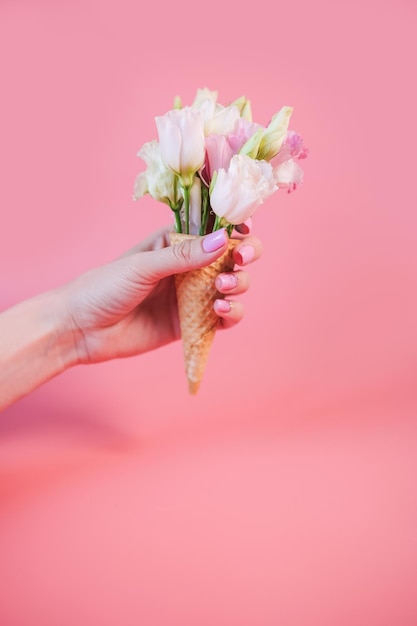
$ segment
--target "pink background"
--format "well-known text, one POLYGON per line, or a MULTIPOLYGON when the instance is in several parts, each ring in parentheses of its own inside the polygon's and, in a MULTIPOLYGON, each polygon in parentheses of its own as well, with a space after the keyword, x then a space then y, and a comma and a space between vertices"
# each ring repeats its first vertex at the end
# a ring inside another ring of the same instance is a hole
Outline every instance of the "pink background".
POLYGON ((417 328, 417 251, 415 40, 417 9, 414 0, 266 1, 254 5, 216 0, 202 5, 186 0, 161 6, 158 2, 78 0, 0 0, 0 207, 0 307, 4 307, 65 282, 90 267, 108 261, 169 219, 167 209, 148 198, 135 205, 131 199, 133 179, 142 166, 135 152, 156 134, 153 117, 168 110, 176 93, 190 104, 197 87, 216 88, 223 103, 244 94, 252 100, 255 120, 264 123, 284 103, 295 107, 292 126, 303 135, 311 151, 300 192, 276 195, 255 216, 255 230, 266 246, 262 259, 251 268, 252 288, 243 299, 248 313, 239 327, 217 336, 199 396, 188 397, 180 343, 142 357, 71 370, 8 409, 0 417, 0 625, 5 626, 136 626, 277 626, 409 626, 417 624, 417 328))

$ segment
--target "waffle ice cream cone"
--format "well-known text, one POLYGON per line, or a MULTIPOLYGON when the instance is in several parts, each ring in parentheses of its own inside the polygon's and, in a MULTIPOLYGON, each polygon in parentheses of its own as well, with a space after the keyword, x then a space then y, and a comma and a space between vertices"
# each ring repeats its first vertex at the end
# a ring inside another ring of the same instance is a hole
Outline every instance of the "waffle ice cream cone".
MULTIPOLYGON (((231 271, 235 265, 232 256, 233 249, 239 241, 230 239, 228 248, 224 254, 210 265, 201 269, 195 270, 175 275, 175 280, 186 376, 187 376, 190 393, 195 395, 198 391, 205 369, 211 347, 219 320, 213 309, 214 300, 224 297, 217 290, 215 286, 215 278, 220 272, 231 271)), ((172 246, 188 238, 197 238, 197 235, 188 235, 174 232, 169 234, 172 246)))

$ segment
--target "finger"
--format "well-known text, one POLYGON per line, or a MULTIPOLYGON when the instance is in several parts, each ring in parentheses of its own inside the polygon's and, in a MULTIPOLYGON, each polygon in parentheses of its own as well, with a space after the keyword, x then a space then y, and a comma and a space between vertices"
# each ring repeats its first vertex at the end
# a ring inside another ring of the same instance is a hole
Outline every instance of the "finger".
POLYGON ((262 252, 262 245, 259 239, 253 236, 249 236, 243 238, 236 246, 233 252, 233 257, 236 264, 243 266, 248 264, 256 260, 261 256, 262 252))
POLYGON ((138 259, 136 268, 141 278, 151 282, 155 282, 167 276, 192 270, 199 269, 208 265, 214 261, 226 251, 229 240, 225 229, 223 228, 203 237, 187 238, 174 245, 168 246, 160 250, 156 250, 148 252, 142 252, 132 258, 132 260, 138 259))
POLYGON ((250 284, 250 278, 247 272, 241 270, 228 273, 222 273, 217 276, 215 281, 215 285, 218 291, 223 294, 238 295, 245 293, 248 289, 250 284))
POLYGON ((251 232, 252 228, 252 220, 253 219, 249 218, 244 222, 240 224, 239 224, 234 227, 235 232, 242 235, 247 235, 251 232))
POLYGON ((168 233, 173 231, 174 229, 172 225, 166 225, 153 233, 144 239, 133 247, 121 254, 118 258, 126 257, 136 253, 157 250, 161 249, 169 245, 168 233))
POLYGON ((224 299, 217 299, 214 303, 214 310, 220 318, 220 326, 223 328, 229 328, 235 325, 241 321, 244 315, 244 308, 241 302, 236 301, 232 301, 224 299))

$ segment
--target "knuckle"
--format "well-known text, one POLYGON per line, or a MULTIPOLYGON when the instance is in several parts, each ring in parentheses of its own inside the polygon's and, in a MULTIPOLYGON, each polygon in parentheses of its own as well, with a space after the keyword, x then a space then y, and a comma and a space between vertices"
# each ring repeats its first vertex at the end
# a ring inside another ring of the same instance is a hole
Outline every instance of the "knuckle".
POLYGON ((176 259, 182 263, 189 264, 192 260, 192 254, 191 241, 185 240, 175 245, 172 250, 174 255, 176 259))

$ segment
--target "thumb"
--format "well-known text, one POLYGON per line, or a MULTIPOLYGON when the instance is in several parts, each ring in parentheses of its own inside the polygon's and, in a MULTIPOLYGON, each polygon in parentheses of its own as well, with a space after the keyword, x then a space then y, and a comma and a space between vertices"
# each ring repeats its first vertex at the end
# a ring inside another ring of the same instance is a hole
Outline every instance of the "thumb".
POLYGON ((207 235, 203 237, 199 236, 195 238, 187 238, 177 244, 155 251, 141 253, 141 268, 150 280, 156 281, 168 276, 179 273, 204 267, 213 262, 225 252, 228 242, 228 236, 226 230, 223 228, 207 235))

